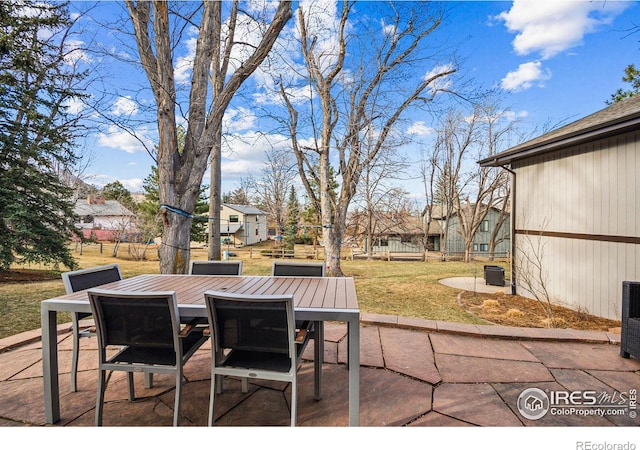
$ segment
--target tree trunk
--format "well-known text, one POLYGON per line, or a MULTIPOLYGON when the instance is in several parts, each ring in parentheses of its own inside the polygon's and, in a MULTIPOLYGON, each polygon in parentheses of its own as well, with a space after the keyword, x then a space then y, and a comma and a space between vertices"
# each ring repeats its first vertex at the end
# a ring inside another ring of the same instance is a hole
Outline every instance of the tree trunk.
POLYGON ((208 243, 208 260, 221 260, 221 235, 220 231, 221 223, 221 215, 220 211, 222 206, 221 191, 221 153, 222 131, 222 122, 215 122, 215 126, 219 126, 214 135, 214 144, 211 156, 211 184, 210 189, 208 243))
POLYGON ((162 214, 164 224, 162 236, 162 244, 159 250, 160 258, 160 272, 164 274, 184 274, 188 273, 188 267, 190 259, 190 239, 191 219, 180 214, 170 212, 165 209, 162 214))

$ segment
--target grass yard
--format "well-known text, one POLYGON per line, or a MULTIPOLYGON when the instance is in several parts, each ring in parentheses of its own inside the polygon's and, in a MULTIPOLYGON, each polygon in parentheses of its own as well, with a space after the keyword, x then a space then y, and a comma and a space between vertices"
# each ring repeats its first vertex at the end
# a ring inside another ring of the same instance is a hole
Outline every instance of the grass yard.
MULTIPOLYGON (((361 312, 366 312, 407 316, 470 323, 488 323, 462 309, 456 302, 456 290, 439 284, 438 279, 455 276, 482 276, 482 263, 393 261, 356 261, 342 261, 342 269, 345 275, 355 277, 361 312)), ((40 328, 40 301, 65 293, 59 272, 46 267, 35 266, 23 267, 15 266, 10 273, 5 273, 0 282, 0 338, 40 328)), ((120 247, 117 259, 112 256, 113 245, 84 245, 81 255, 79 248, 72 247, 80 268, 84 268, 117 262, 125 278, 145 273, 159 273, 157 254, 154 247, 147 251, 148 260, 136 261, 130 258, 126 243, 120 247)), ((232 259, 243 259, 243 275, 269 275, 273 259, 260 256, 259 251, 231 250, 235 255, 232 259)), ((194 249, 191 256, 194 260, 207 258, 206 249, 194 249)), ((70 316, 64 312, 58 316, 61 323, 70 322, 70 316)))

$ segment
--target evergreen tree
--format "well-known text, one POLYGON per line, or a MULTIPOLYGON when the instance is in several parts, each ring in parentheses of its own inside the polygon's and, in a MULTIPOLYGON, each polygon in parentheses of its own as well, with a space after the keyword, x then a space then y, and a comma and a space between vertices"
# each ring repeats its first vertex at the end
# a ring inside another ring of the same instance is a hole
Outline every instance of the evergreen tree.
POLYGON ((300 218, 300 207, 294 185, 291 186, 287 205, 286 229, 284 232, 285 240, 287 248, 293 248, 298 231, 298 226, 300 218))
POLYGON ((25 0, 0 3, 0 119, 0 238, 0 269, 6 269, 14 262, 62 264, 70 269, 76 266, 67 243, 72 234, 79 232, 74 228, 72 193, 60 180, 56 167, 67 167, 74 160, 73 149, 77 119, 69 114, 65 106, 68 101, 81 96, 75 87, 86 74, 77 73, 64 59, 69 56, 65 40, 72 25, 66 5, 25 0))
POLYGON ((124 187, 120 181, 115 181, 104 186, 102 190, 102 194, 106 200, 115 200, 125 207, 131 211, 135 213, 137 210, 137 206, 129 190, 124 187))
POLYGON ((640 94, 640 70, 636 69, 634 64, 630 64, 624 70, 625 74, 621 80, 631 85, 631 89, 626 90, 618 89, 615 93, 611 95, 611 99, 606 104, 613 104, 634 96, 640 94))

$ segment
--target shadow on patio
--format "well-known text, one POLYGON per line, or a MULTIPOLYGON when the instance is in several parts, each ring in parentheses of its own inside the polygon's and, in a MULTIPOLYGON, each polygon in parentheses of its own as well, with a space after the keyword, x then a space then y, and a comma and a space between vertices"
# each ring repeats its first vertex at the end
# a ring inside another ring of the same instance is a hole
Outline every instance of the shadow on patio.
MULTIPOLYGON (((362 426, 477 426, 490 427, 561 426, 600 427, 640 425, 640 419, 624 415, 546 415, 538 420, 528 420, 518 410, 518 397, 527 388, 555 391, 593 390, 599 393, 624 393, 640 388, 640 360, 619 357, 619 336, 605 332, 516 328, 472 325, 397 317, 362 314, 361 328, 361 367, 360 422, 362 426)), ((43 425, 42 358, 39 330, 0 341, 0 424, 6 427, 43 425)), ((343 427, 348 425, 348 373, 346 363, 346 324, 326 323, 323 374, 323 399, 313 400, 313 350, 309 346, 299 376, 298 426, 343 427)), ((228 380, 222 395, 216 397, 216 423, 220 426, 286 426, 289 422, 290 387, 283 383, 253 382, 247 395, 241 393, 239 381, 228 380)), ((142 375, 136 378, 136 394, 141 397, 134 402, 127 402, 126 380, 122 373, 113 373, 107 386, 104 426, 171 426, 174 385, 173 377, 155 375, 153 389, 144 389, 142 375)), ((66 325, 59 334, 61 409, 61 421, 53 426, 94 426, 97 356, 95 339, 82 339, 78 393, 70 393, 71 338, 66 325)), ((181 426, 205 426, 207 418, 210 383, 210 349, 207 343, 185 366, 181 426)))

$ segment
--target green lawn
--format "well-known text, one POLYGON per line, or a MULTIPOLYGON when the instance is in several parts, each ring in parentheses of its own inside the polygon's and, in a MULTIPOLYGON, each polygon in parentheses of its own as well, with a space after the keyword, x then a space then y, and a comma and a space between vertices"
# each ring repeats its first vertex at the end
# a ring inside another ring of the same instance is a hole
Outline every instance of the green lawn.
MULTIPOLYGON (((358 260, 341 262, 344 275, 355 278, 360 308, 362 312, 397 315, 469 323, 484 323, 483 321, 465 312, 456 303, 457 290, 438 284, 439 279, 457 276, 482 276, 484 262, 471 263, 430 261, 426 263, 410 261, 374 261, 358 260)), ((59 272, 53 272, 52 280, 29 282, 3 282, 0 286, 0 338, 40 328, 40 301, 65 293, 59 272)), ((126 245, 120 248, 117 259, 111 256, 112 246, 105 245, 100 253, 100 246, 92 245, 83 247, 82 255, 74 248, 74 255, 82 268, 117 262, 125 278, 145 273, 159 273, 155 250, 149 251, 150 261, 134 261, 129 259, 126 245)), ((271 270, 272 259, 259 256, 259 251, 233 250, 238 255, 232 259, 243 259, 243 275, 269 275, 271 270)), ((191 259, 206 259, 206 250, 193 250, 191 259)), ((59 314, 60 323, 71 321, 69 314, 59 314)), ((41 267, 27 267, 32 269, 46 269, 41 267)), ((507 263, 499 262, 503 266, 508 269, 507 263)))

